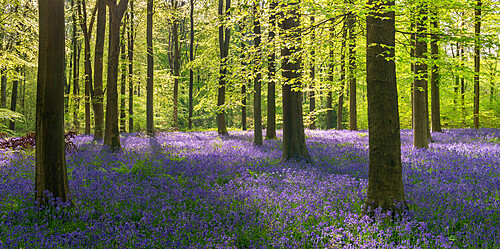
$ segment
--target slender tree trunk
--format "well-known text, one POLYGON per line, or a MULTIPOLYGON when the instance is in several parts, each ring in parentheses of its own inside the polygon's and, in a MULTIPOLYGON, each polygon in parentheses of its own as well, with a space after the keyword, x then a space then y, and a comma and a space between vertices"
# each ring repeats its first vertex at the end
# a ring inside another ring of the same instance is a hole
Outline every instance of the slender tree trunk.
POLYGON ((121 150, 119 129, 118 128, 118 91, 117 87, 118 73, 118 67, 120 48, 120 29, 121 21, 128 5, 128 0, 121 0, 119 4, 112 0, 108 0, 107 2, 111 15, 111 22, 109 31, 110 35, 108 61, 107 92, 106 118, 104 140, 104 145, 107 145, 111 151, 117 151, 121 150))
MULTIPOLYGON (((415 78, 415 48, 417 39, 416 22, 416 17, 415 13, 416 9, 413 5, 411 8, 410 19, 410 68, 412 77, 415 78)), ((412 111, 412 115, 411 124, 413 130, 415 125, 414 119, 415 115, 414 110, 414 90, 415 88, 414 81, 412 81, 410 86, 411 98, 410 97, 412 111)))
MULTIPOLYGON (((75 132, 78 133, 80 124, 78 116, 79 112, 79 104, 80 100, 79 91, 79 66, 80 62, 81 44, 77 40, 77 24, 76 11, 73 11, 72 18, 73 23, 72 28, 73 62, 72 60, 73 68, 73 127, 75 132)), ((75 7, 74 0, 71 0, 71 5, 73 10, 75 7)))
POLYGON ((120 37, 121 42, 120 43, 120 71, 121 76, 120 93, 120 131, 122 132, 126 132, 126 87, 127 73, 128 75, 127 68, 127 52, 125 34, 127 27, 128 17, 128 13, 125 16, 125 21, 122 23, 120 37))
POLYGON ((331 22, 330 33, 330 38, 329 59, 328 79, 328 83, 330 87, 327 88, 328 93, 327 94, 327 122, 326 126, 328 130, 333 128, 333 107, 332 103, 333 101, 332 90, 331 88, 333 83, 334 69, 335 62, 333 58, 334 58, 333 41, 334 36, 335 28, 333 21, 331 22))
MULTIPOLYGON (((310 74, 311 82, 309 92, 309 110, 310 120, 309 129, 316 129, 315 114, 315 105, 316 105, 314 88, 315 74, 315 45, 314 47, 316 37, 315 36, 315 31, 314 26, 311 35, 311 41, 313 44, 311 51, 311 69, 310 74)), ((313 26, 315 21, 314 16, 310 16, 311 26, 313 26)))
POLYGON ((282 64, 284 81, 282 92, 283 98, 283 148, 282 159, 285 161, 296 159, 298 160, 313 161, 309 155, 305 140, 304 128, 302 110, 302 91, 300 90, 302 86, 301 77, 301 53, 300 14, 299 9, 300 1, 293 1, 285 6, 287 10, 282 25, 284 34, 285 44, 281 53, 283 60, 282 64))
MULTIPOLYGON (((173 103, 173 128, 178 130, 178 95, 179 89, 180 67, 180 62, 179 39, 179 33, 178 35, 179 27, 179 21, 176 17, 173 22, 173 28, 172 32, 173 40, 173 72, 174 76, 173 103)), ((178 3, 176 0, 172 0, 172 7, 174 11, 177 11, 178 3)))
POLYGON ((414 125, 413 136, 414 140, 413 145, 417 148, 428 148, 427 131, 427 124, 428 120, 426 117, 426 101, 427 93, 426 95, 427 81, 427 66, 424 61, 426 57, 427 49, 427 45, 425 39, 427 30, 425 25, 427 17, 426 12, 427 7, 422 3, 418 6, 420 15, 417 18, 417 22, 416 26, 417 30, 417 37, 415 45, 415 56, 417 60, 414 66, 415 70, 414 87, 413 92, 414 102, 413 107, 414 125))
POLYGON ((255 72, 254 85, 254 145, 263 145, 262 124, 261 96, 261 58, 260 53, 261 33, 259 17, 257 6, 258 3, 254 2, 253 5, 254 27, 253 29, 254 35, 254 46, 256 50, 256 54, 254 58, 254 68, 255 72))
MULTIPOLYGON (((194 62, 194 0, 190 0, 190 56, 189 54, 190 62, 194 62)), ((192 129, 193 107, 193 99, 194 77, 194 73, 191 67, 190 71, 189 92, 189 104, 188 125, 189 129, 192 129)))
POLYGON ((345 66, 346 65, 345 54, 346 45, 347 33, 346 27, 344 25, 342 33, 341 52, 341 57, 340 61, 341 65, 340 78, 340 87, 338 100, 337 119, 337 129, 342 131, 343 127, 343 116, 344 94, 344 90, 346 82, 345 77, 346 73, 345 66))
MULTIPOLYGON (((466 121, 466 117, 465 98, 465 77, 462 75, 460 78, 460 94, 461 100, 462 118, 462 122, 465 127, 466 121)), ((465 56, 464 45, 462 42, 460 45, 460 50, 461 68, 463 69, 465 66, 465 56)))
MULTIPOLYGON (((230 34, 230 28, 220 24, 219 29, 219 36, 220 58, 220 69, 219 84, 217 102, 217 119, 218 135, 228 135, 226 126, 225 113, 225 99, 226 71, 227 73, 226 64, 226 58, 228 55, 229 44, 230 34)), ((224 0, 219 0, 218 12, 220 20, 223 20, 230 15, 229 9, 230 9, 231 0, 226 0, 226 10, 224 13, 223 10, 224 0)))
POLYGON ((439 81, 439 67, 438 63, 439 57, 439 48, 438 43, 439 39, 437 33, 439 32, 438 23, 438 10, 436 6, 433 6, 432 13, 432 23, 433 31, 431 43, 431 50, 433 62, 431 70, 431 114, 432 132, 442 132, 440 116, 440 104, 439 81))
POLYGON ((271 51, 268 60, 268 74, 269 82, 268 80, 267 99, 267 116, 266 135, 266 139, 276 139, 276 68, 275 39, 274 41, 276 35, 274 31, 275 31, 277 23, 277 14, 276 14, 278 3, 276 0, 270 0, 270 25, 268 37, 268 42, 271 47, 271 51))
POLYGON ((1 72, 1 89, 0 106, 2 108, 6 108, 7 102, 7 80, 6 69, 2 69, 1 72))
POLYGON ((130 6, 129 17, 130 23, 128 35, 128 60, 129 90, 128 88, 129 94, 129 103, 128 101, 129 106, 128 110, 129 116, 129 132, 134 132, 134 121, 133 117, 134 113, 134 105, 133 101, 134 97, 134 79, 133 81, 134 71, 133 63, 134 55, 134 40, 135 36, 134 31, 135 27, 134 26, 134 0, 130 0, 130 6))
POLYGON ((105 40, 106 20, 106 5, 105 0, 97 0, 97 8, 96 39, 95 45, 94 68, 94 85, 93 89, 94 93, 93 105, 94 113, 94 141, 103 141, 104 112, 104 108, 103 103, 104 98, 103 83, 103 66, 104 44, 105 40))
POLYGON ((349 115, 349 130, 358 130, 357 123, 357 98, 356 94, 357 88, 357 82, 355 73, 356 65, 356 45, 355 22, 355 14, 352 12, 350 12, 348 18, 349 43, 349 61, 348 65, 349 65, 348 75, 350 89, 349 90, 350 95, 349 96, 350 103, 349 108, 350 106, 349 115))
POLYGON ((153 0, 148 0, 147 3, 147 64, 147 84, 146 88, 147 100, 146 108, 147 118, 147 126, 146 131, 150 136, 154 136, 155 131, 154 130, 154 124, 153 97, 154 99, 153 84, 154 83, 153 78, 154 69, 153 52, 152 32, 153 28, 153 0))
POLYGON ((405 201, 402 174, 400 130, 399 123, 398 103, 395 62, 395 11, 384 12, 385 9, 392 9, 395 1, 368 0, 370 11, 366 18, 367 49, 366 56, 368 108, 369 144, 369 175, 365 213, 373 214, 373 210, 380 207, 384 210, 390 210, 397 211, 397 204, 405 201))
POLYGON ((475 30, 474 37, 475 35, 474 50, 474 107, 474 128, 478 130, 480 126, 479 119, 479 109, 480 87, 480 83, 479 85, 480 77, 480 54, 481 50, 480 39, 481 24, 481 20, 482 0, 476 0, 475 15, 475 30))
MULTIPOLYGON (((11 105, 10 110, 15 112, 16 111, 18 95, 18 87, 19 81, 16 77, 12 82, 12 88, 11 101, 11 105)), ((15 121, 10 121, 9 129, 13 131, 15 130, 15 121)), ((17 69, 16 67, 16 71, 19 71, 18 67, 17 69)))
POLYGON ((36 117, 36 140, 35 199, 38 204, 45 205, 49 203, 44 192, 46 191, 50 192, 54 198, 59 198, 64 202, 68 201, 70 197, 67 174, 65 154, 64 121, 64 85, 65 35, 64 0, 39 0, 39 50, 36 117))

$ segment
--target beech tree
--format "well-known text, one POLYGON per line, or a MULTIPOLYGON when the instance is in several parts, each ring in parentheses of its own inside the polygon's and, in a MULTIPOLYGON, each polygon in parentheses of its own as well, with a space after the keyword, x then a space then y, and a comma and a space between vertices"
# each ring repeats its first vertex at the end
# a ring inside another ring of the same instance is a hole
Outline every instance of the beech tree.
POLYGON ((230 30, 229 26, 223 24, 226 19, 230 14, 230 10, 231 0, 225 0, 225 13, 224 10, 224 0, 219 0, 218 11, 219 19, 221 23, 219 26, 219 40, 220 62, 220 70, 218 90, 217 103, 217 118, 216 116, 218 131, 218 135, 228 135, 226 125, 224 105, 225 105, 225 97, 227 65, 226 60, 229 50, 230 30))
POLYGON ((395 210, 395 204, 405 202, 402 176, 401 147, 398 102, 398 96, 396 80, 395 53, 395 13, 393 9, 394 1, 368 0, 369 12, 366 18, 366 62, 367 86, 369 141, 369 170, 367 196, 365 213, 380 207, 385 210, 395 210))
POLYGON ((261 99, 261 58, 260 53, 261 33, 259 17, 257 6, 258 2, 257 4, 254 0, 253 7, 254 29, 253 27, 254 35, 254 46, 256 50, 256 54, 254 60, 254 76, 255 74, 254 83, 254 145, 263 145, 262 132, 262 122, 261 99))
POLYGON ((271 51, 268 58, 268 77, 267 102, 267 116, 266 135, 266 139, 276 139, 276 77, 275 79, 276 71, 276 65, 275 42, 275 31, 277 23, 277 13, 278 2, 275 0, 270 0, 269 4, 270 14, 269 21, 270 25, 268 37, 268 43, 271 43, 271 51))
POLYGON ((479 103, 480 93, 480 57, 481 51, 480 42, 481 24, 482 0, 476 0, 474 19, 475 30, 474 33, 474 113, 473 111, 474 119, 474 128, 478 130, 480 125, 479 122, 479 107, 480 101, 479 103))
POLYGON ((419 148, 427 148, 428 146, 427 133, 428 117, 426 117, 427 93, 427 65, 425 61, 427 52, 427 44, 425 40, 427 31, 426 27, 427 13, 426 15, 427 5, 421 2, 418 7, 419 14, 416 18, 416 30, 415 57, 417 60, 414 66, 415 73, 413 87, 413 115, 414 127, 413 131, 414 147, 419 148))
POLYGON ((64 111, 65 37, 64 0, 39 0, 38 8, 39 10, 39 48, 36 115, 36 141, 35 198, 38 204, 45 205, 47 202, 46 190, 55 198, 59 198, 64 202, 69 201, 69 189, 67 175, 65 152, 64 123, 64 111))
POLYGON ((99 141, 103 141, 104 112, 103 99, 104 99, 103 80, 103 67, 104 45, 105 40, 106 20, 106 0, 97 0, 97 11, 96 34, 95 50, 94 63, 94 84, 93 88, 94 96, 93 102, 94 108, 94 140, 99 141))
POLYGON ((153 76, 154 71, 153 50, 153 44, 152 40, 153 30, 153 0, 148 0, 147 3, 147 39, 146 37, 147 43, 147 84, 146 88, 147 94, 147 102, 146 106, 147 124, 146 131, 150 136, 154 136, 155 131, 154 130, 153 96, 153 76))
POLYGON ((108 69, 107 84, 107 94, 106 117, 105 129, 104 144, 108 146, 111 151, 121 150, 118 122, 118 91, 117 87, 118 73, 118 67, 120 48, 120 30, 121 22, 128 5, 128 0, 122 0, 117 4, 116 0, 107 0, 107 4, 111 13, 110 18, 111 18, 109 32, 110 32, 109 39, 108 69))

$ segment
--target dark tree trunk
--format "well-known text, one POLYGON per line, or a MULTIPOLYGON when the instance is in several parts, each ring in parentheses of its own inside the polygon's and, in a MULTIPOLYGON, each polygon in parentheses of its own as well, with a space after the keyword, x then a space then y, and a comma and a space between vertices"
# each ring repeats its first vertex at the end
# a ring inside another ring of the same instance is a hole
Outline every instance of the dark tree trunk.
POLYGON ((440 116, 440 104, 439 81, 439 67, 438 63, 439 57, 439 50, 438 43, 439 39, 436 33, 439 32, 438 24, 437 7, 433 5, 432 16, 432 23, 433 31, 431 43, 431 50, 433 62, 431 72, 431 114, 432 132, 442 132, 440 116))
MULTIPOLYGON (((14 111, 14 112, 16 111, 18 95, 18 87, 19 81, 16 77, 16 79, 12 81, 12 85, 11 104, 10 110, 14 111)), ((10 130, 14 131, 15 129, 15 121, 10 121, 9 128, 10 130)), ((17 68, 16 71, 19 71, 17 68)))
POLYGON ((315 49, 314 45, 316 37, 315 36, 314 22, 315 22, 314 16, 310 16, 311 25, 313 28, 311 35, 311 41, 313 44, 313 46, 311 50, 311 69, 310 74, 311 82, 309 92, 309 112, 310 118, 309 129, 316 129, 315 114, 315 105, 316 107, 315 100, 314 84, 315 78, 315 49))
POLYGON ((334 69, 335 62, 333 58, 334 58, 333 40, 334 36, 335 28, 333 21, 331 22, 330 33, 330 38, 329 59, 328 80, 328 84, 331 86, 327 88, 327 92, 328 90, 326 102, 327 101, 326 105, 327 109, 327 121, 326 128, 328 129, 332 129, 333 127, 333 104, 332 106, 333 98, 332 94, 333 96, 332 90, 331 88, 333 83, 334 69))
POLYGON ((243 84, 242 87, 242 110, 241 108, 242 114, 242 118, 241 122, 242 130, 245 131, 247 130, 247 109, 246 111, 247 99, 246 84, 243 84))
MULTIPOLYGON (((189 53, 190 62, 194 61, 194 0, 190 0, 190 55, 189 53)), ((193 99, 194 77, 194 73, 192 69, 190 69, 189 93, 189 97, 188 124, 189 129, 192 129, 193 107, 193 99)))
POLYGON ((64 119, 64 85, 65 35, 64 0, 39 0, 39 48, 38 75, 37 94, 36 117, 36 152, 35 199, 39 205, 49 204, 44 191, 50 192, 54 198, 59 198, 64 202, 69 200, 69 191, 65 156, 64 119))
MULTIPOLYGON (((79 114, 80 90, 79 87, 79 68, 81 48, 81 44, 77 40, 77 23, 76 12, 73 12, 72 17, 73 24, 72 27, 73 63, 72 61, 73 67, 73 127, 75 132, 78 133, 80 126, 78 114, 79 114)), ((72 9, 74 9, 74 1, 72 0, 71 3, 72 9)))
POLYGON ((93 89, 94 93, 93 107, 94 111, 94 140, 99 141, 103 141, 104 112, 103 99, 104 99, 103 84, 103 66, 104 44, 105 40, 106 20, 106 5, 105 0, 97 0, 97 7, 98 11, 97 15, 96 32, 95 54, 94 59, 94 85, 93 89))
POLYGON ((146 94, 147 102, 146 106, 147 122, 146 132, 151 136, 155 136, 154 125, 154 121, 153 100, 154 96, 153 87, 153 75, 154 71, 153 50, 152 33, 153 35, 153 0, 148 0, 147 3, 147 64, 147 79, 146 94))
POLYGON ((0 107, 2 108, 6 108, 7 102, 7 80, 6 69, 2 69, 1 74, 1 90, 0 103, 0 107))
POLYGON ((269 77, 267 95, 267 118, 266 135, 266 139, 276 139, 276 69, 275 38, 275 34, 274 30, 276 29, 277 21, 277 14, 276 14, 278 3, 276 0, 270 0, 270 25, 268 38, 268 42, 271 47, 271 52, 268 59, 268 67, 269 77))
POLYGON ((121 21, 128 5, 128 0, 122 0, 117 5, 115 0, 108 0, 107 2, 111 15, 111 21, 109 30, 110 34, 108 61, 107 92, 106 119, 105 126, 104 145, 107 145, 111 151, 117 151, 121 150, 119 129, 118 128, 118 91, 117 87, 118 73, 118 66, 120 50, 120 29, 121 21))
POLYGON ((254 72, 255 76, 254 81, 254 145, 263 145, 262 124, 261 96, 261 57, 260 55, 261 31, 258 11, 257 8, 257 3, 253 2, 253 8, 254 26, 253 30, 254 34, 254 45, 256 53, 254 60, 254 72))
MULTIPOLYGON (((172 32, 173 40, 173 74, 174 78, 173 97, 173 128, 176 129, 178 128, 178 95, 179 89, 180 67, 180 62, 179 39, 179 21, 176 17, 173 22, 173 28, 172 32)), ((172 7, 174 11, 177 11, 178 3, 176 0, 172 0, 172 7)))
POLYGON ((282 88, 283 98, 283 148, 282 159, 285 161, 297 159, 298 160, 313 161, 309 155, 305 140, 304 128, 302 110, 302 91, 300 90, 302 86, 301 77, 301 52, 300 15, 299 11, 300 1, 295 1, 286 5, 287 12, 282 23, 283 30, 286 43, 281 52, 283 59, 283 71, 284 83, 282 88))
POLYGON ((427 7, 422 3, 418 6, 420 15, 417 18, 417 22, 416 26, 417 30, 417 37, 415 45, 415 57, 419 60, 414 64, 415 72, 413 94, 414 101, 413 108, 414 125, 413 136, 414 141, 413 142, 414 147, 419 148, 427 148, 428 146, 427 126, 428 118, 426 118, 426 109, 427 100, 426 102, 427 94, 426 95, 427 87, 427 64, 422 60, 425 60, 427 51, 427 44, 425 40, 426 36, 426 21, 427 17, 426 12, 427 7))
POLYGON ((341 52, 341 56, 340 61, 341 65, 340 76, 340 87, 338 99, 337 120, 337 129, 342 131, 343 127, 343 116, 344 94, 344 90, 346 82, 345 77, 346 73, 345 66, 346 64, 345 55, 347 32, 345 25, 342 29, 343 29, 342 33, 341 52))
POLYGON ((475 18, 475 30, 474 35, 475 39, 474 44, 474 128, 478 130, 480 126, 479 119, 479 109, 480 87, 479 83, 480 79, 480 55, 481 49, 480 40, 481 22, 482 0, 476 0, 475 13, 474 20, 475 18))
MULTIPOLYGON (((230 34, 230 28, 220 24, 219 29, 219 33, 220 65, 220 69, 219 84, 217 100, 217 118, 218 135, 229 135, 226 127, 225 112, 224 108, 225 103, 226 73, 227 72, 226 65, 226 59, 228 55, 230 34)), ((227 18, 230 14, 229 8, 230 9, 231 0, 226 0, 226 8, 225 13, 223 10, 224 0, 219 0, 219 4, 218 9, 219 18, 223 19, 225 15, 227 18)))
POLYGON ((128 35, 128 63, 129 83, 129 103, 128 101, 129 107, 128 111, 129 113, 129 132, 134 132, 134 121, 133 117, 134 111, 133 99, 134 95, 134 82, 133 78, 134 72, 133 62, 134 54, 134 37, 135 39, 134 28, 134 0, 130 0, 130 6, 129 17, 130 23, 128 35))
POLYGON ((395 203, 405 202, 402 174, 401 149, 396 73, 394 58, 395 54, 395 11, 383 12, 386 8, 391 9, 394 5, 394 1, 369 0, 367 4, 371 7, 366 19, 367 46, 366 59, 368 108, 369 144, 369 175, 365 213, 369 213, 379 207, 385 210, 396 210, 395 203))
POLYGON ((349 43, 349 65, 348 75, 349 83, 349 97, 350 103, 349 108, 350 106, 349 115, 349 130, 358 130, 357 123, 357 93, 356 95, 357 87, 357 81, 355 72, 356 66, 356 45, 355 22, 355 14, 352 12, 350 12, 348 18, 349 43))
POLYGON ((122 132, 126 132, 126 87, 127 73, 128 75, 127 68, 127 50, 126 45, 125 32, 127 28, 127 24, 128 14, 125 15, 125 20, 122 24, 120 38, 121 42, 120 47, 121 54, 120 55, 120 71, 121 76, 120 93, 120 131, 122 132))

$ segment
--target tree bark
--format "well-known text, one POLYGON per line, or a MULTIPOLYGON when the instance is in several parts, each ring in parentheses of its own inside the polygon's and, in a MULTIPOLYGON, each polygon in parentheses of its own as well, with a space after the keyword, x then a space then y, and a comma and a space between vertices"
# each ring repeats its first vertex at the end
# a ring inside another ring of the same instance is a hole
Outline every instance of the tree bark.
POLYGON ((301 78, 301 52, 300 15, 299 11, 300 1, 294 1, 285 5, 287 12, 283 21, 282 26, 286 45, 282 49, 281 54, 283 58, 283 63, 282 63, 284 82, 282 89, 283 97, 283 149, 282 158, 284 161, 295 160, 302 160, 311 162, 312 160, 309 155, 305 140, 304 128, 302 110, 302 93, 301 89, 302 85, 301 78))
POLYGON ((147 102, 146 106, 147 120, 147 124, 146 131, 148 135, 153 136, 155 135, 154 127, 154 123, 153 98, 154 98, 153 85, 154 81, 153 80, 154 67, 153 54, 153 44, 152 40, 153 28, 153 0, 148 0, 147 3, 147 64, 147 81, 146 92, 147 98, 146 96, 147 102))
POLYGON ((266 135, 266 139, 276 139, 276 68, 275 39, 274 41, 276 35, 274 31, 276 29, 277 21, 277 14, 276 14, 278 3, 276 0, 270 0, 270 25, 268 38, 268 42, 271 47, 271 51, 269 55, 268 62, 268 75, 269 77, 267 93, 267 116, 266 135))
POLYGON ((349 113, 349 130, 358 130, 357 123, 357 93, 356 95, 357 87, 357 81, 355 72, 356 66, 356 45, 355 22, 355 14, 351 11, 348 16, 349 45, 349 50, 348 55, 349 61, 348 65, 349 65, 348 75, 349 83, 349 97, 350 103, 349 108, 350 106, 349 113))
POLYGON ((37 95, 36 114, 36 148, 35 199, 38 204, 43 205, 48 204, 46 190, 55 198, 59 198, 64 202, 69 200, 69 191, 66 166, 65 151, 64 124, 64 85, 65 35, 64 0, 39 0, 39 49, 37 95))
POLYGON ((254 45, 256 53, 254 60, 254 72, 255 76, 254 81, 254 142, 253 140, 254 145, 263 145, 262 124, 261 96, 261 58, 260 54, 261 32, 259 17, 257 6, 258 3, 254 2, 253 5, 254 27, 253 29, 254 35, 254 45))
POLYGON ((442 132, 440 116, 440 103, 439 82, 440 78, 439 73, 439 67, 438 63, 439 57, 439 48, 438 43, 439 39, 437 33, 439 32, 438 23, 438 18, 437 14, 438 10, 436 6, 433 6, 432 13, 432 21, 433 33, 431 36, 431 51, 433 62, 431 70, 431 114, 432 132, 442 132))
POLYGON ((7 102, 7 80, 6 69, 2 69, 1 72, 1 90, 0 103, 0 107, 2 108, 6 108, 7 102))
POLYGON ((479 85, 480 77, 480 57, 481 49, 480 40, 481 22, 482 0, 476 0, 475 15, 475 26, 474 39, 475 37, 474 46, 474 128, 478 130, 480 126, 479 119, 479 113, 480 83, 479 85))
POLYGON ((327 89, 328 93, 327 94, 327 101, 326 105, 327 109, 327 121, 326 128, 328 129, 332 129, 333 127, 333 108, 332 101, 333 103, 332 83, 333 85, 334 68, 335 62, 333 58, 334 58, 333 41, 334 36, 335 28, 333 21, 331 21, 330 34, 330 38, 329 59, 328 80, 329 87, 327 89))
MULTIPOLYGON (((194 0, 190 0, 190 56, 189 54, 190 62, 194 62, 194 0)), ((189 92, 189 96, 188 125, 189 129, 192 129, 193 109, 193 99, 194 77, 194 73, 191 67, 190 71, 189 92)))
MULTIPOLYGON (((180 62, 179 39, 179 33, 178 35, 179 27, 179 20, 174 17, 172 34, 173 38, 173 72, 174 76, 173 99, 173 128, 178 130, 178 95, 179 89, 180 67, 180 62)), ((172 0, 172 7, 174 11, 177 11, 178 3, 176 0, 172 0)))
POLYGON ((95 56, 94 57, 94 85, 93 89, 94 93, 94 98, 93 102, 94 108, 94 141, 103 141, 104 112, 104 108, 103 103, 104 98, 103 85, 103 66, 104 44, 105 40, 106 20, 106 5, 105 0, 97 0, 97 6, 98 10, 96 28, 95 56))
POLYGON ((342 29, 342 33, 341 52, 341 56, 340 61, 341 65, 340 76, 340 88, 338 98, 337 120, 337 129, 342 131, 343 127, 343 116, 344 94, 344 90, 346 82, 345 78, 346 75, 345 64, 346 66, 345 53, 346 48, 347 30, 345 25, 342 29))
POLYGON ((115 0, 107 0, 107 4, 111 13, 110 33, 108 61, 107 92, 106 120, 105 124, 104 145, 107 145, 111 151, 117 151, 121 150, 119 129, 118 128, 118 91, 117 87, 118 73, 118 67, 120 48, 120 29, 121 21, 128 5, 128 0, 121 0, 118 5, 115 0))
POLYGON ((310 73, 311 83, 309 89, 309 112, 310 118, 309 129, 316 129, 315 114, 315 109, 316 105, 314 88, 315 74, 315 48, 314 46, 316 37, 315 36, 315 31, 314 24, 315 20, 314 16, 311 16, 310 19, 311 25, 313 28, 311 35, 312 48, 311 51, 311 69, 310 73))
POLYGON ((384 210, 397 210, 396 204, 405 201, 402 174, 401 149, 396 73, 394 58, 395 54, 395 11, 383 11, 394 6, 394 1, 369 0, 370 11, 366 17, 367 47, 366 59, 367 81, 368 109, 369 143, 369 175, 365 213, 372 214, 373 210, 380 207, 384 210))
MULTIPOLYGON (((16 77, 12 82, 12 88, 11 101, 11 105, 10 110, 14 112, 15 112, 17 107, 18 91, 18 87, 19 81, 16 77)), ((11 120, 9 125, 9 129, 13 131, 15 130, 15 121, 11 120)), ((20 71, 17 69, 16 67, 16 71, 20 71)))
POLYGON ((427 78, 427 65, 424 61, 426 57, 427 49, 427 44, 425 40, 427 30, 425 25, 427 17, 426 12, 427 7, 422 3, 418 6, 420 15, 417 18, 416 29, 417 27, 417 34, 415 46, 415 56, 417 60, 414 66, 415 70, 413 96, 414 100, 413 111, 414 121, 413 140, 414 138, 413 144, 415 148, 428 148, 427 126, 428 118, 426 118, 427 78))
POLYGON ((135 36, 134 31, 135 27, 134 26, 134 0, 130 0, 130 6, 129 17, 130 23, 128 35, 128 59, 129 91, 129 103, 128 101, 129 106, 128 110, 129 114, 129 132, 134 132, 134 121, 133 117, 134 113, 134 106, 133 102, 134 96, 134 69, 133 65, 134 53, 134 40, 135 36))
MULTIPOLYGON (((225 103, 226 73, 227 72, 226 65, 226 59, 228 55, 230 34, 230 28, 226 26, 221 24, 219 27, 219 39, 220 61, 220 67, 219 84, 217 100, 217 118, 218 135, 229 135, 226 127, 225 112, 224 108, 225 103)), ((226 0, 226 9, 224 13, 223 10, 224 0, 219 0, 218 13, 221 21, 230 15, 230 8, 231 0, 226 0)))
POLYGON ((128 62, 127 61, 127 52, 125 36, 125 32, 127 28, 127 24, 128 14, 125 14, 125 21, 122 23, 120 37, 121 42, 120 43, 120 71, 121 76, 120 93, 120 132, 126 132, 126 82, 128 73, 127 66, 128 62))

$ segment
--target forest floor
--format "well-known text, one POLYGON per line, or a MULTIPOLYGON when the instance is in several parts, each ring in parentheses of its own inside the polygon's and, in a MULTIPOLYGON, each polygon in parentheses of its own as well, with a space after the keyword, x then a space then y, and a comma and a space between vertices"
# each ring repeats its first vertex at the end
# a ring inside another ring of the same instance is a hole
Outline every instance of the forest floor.
POLYGON ((433 141, 428 149, 413 149, 411 131, 402 131, 403 180, 409 213, 394 223, 388 221, 387 214, 377 212, 373 219, 360 215, 365 201, 368 170, 368 133, 364 131, 306 131, 308 150, 316 163, 310 164, 281 162, 281 140, 265 140, 263 147, 252 146, 252 132, 231 132, 231 136, 219 138, 215 132, 178 132, 159 134, 154 140, 139 134, 126 134, 121 137, 123 152, 108 153, 88 136, 78 136, 73 140, 78 150, 67 153, 69 185, 74 208, 53 208, 38 210, 34 204, 34 150, 16 151, 1 151, 0 157, 0 248, 279 248, 500 248, 500 129, 455 129, 432 134, 433 141))

